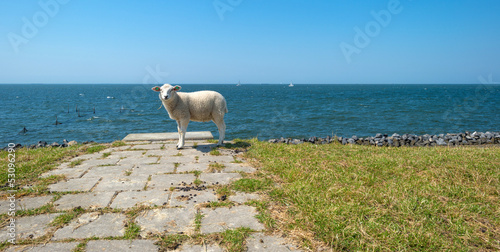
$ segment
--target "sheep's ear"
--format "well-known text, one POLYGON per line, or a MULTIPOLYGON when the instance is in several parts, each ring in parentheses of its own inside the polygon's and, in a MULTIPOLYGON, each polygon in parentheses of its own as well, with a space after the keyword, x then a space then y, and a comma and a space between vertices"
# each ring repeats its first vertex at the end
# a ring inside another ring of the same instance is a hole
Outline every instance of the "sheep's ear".
POLYGON ((174 91, 178 91, 181 90, 181 87, 177 85, 173 88, 174 91))
POLYGON ((160 92, 161 90, 161 88, 157 86, 156 86, 152 88, 153 91, 160 92))

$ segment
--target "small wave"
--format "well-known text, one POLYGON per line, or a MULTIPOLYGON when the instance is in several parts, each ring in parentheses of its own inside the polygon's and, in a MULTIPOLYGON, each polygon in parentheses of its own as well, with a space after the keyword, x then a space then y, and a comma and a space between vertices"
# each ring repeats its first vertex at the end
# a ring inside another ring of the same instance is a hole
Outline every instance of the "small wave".
POLYGON ((107 96, 107 99, 115 99, 115 97, 109 96, 107 96))

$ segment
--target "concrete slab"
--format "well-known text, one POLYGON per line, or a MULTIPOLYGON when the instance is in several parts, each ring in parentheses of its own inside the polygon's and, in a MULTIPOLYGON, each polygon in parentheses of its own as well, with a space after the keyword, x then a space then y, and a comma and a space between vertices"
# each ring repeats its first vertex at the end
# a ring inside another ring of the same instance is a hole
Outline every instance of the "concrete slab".
POLYGON ((147 182, 149 176, 145 174, 144 175, 132 176, 123 176, 110 179, 104 179, 95 187, 94 191, 97 192, 106 192, 104 191, 111 192, 124 191, 143 190, 147 182))
POLYGON ((115 193, 113 192, 91 192, 93 193, 74 194, 70 194, 64 195, 53 204, 57 210, 68 210, 72 209, 76 207, 82 207, 83 209, 87 209, 96 210, 101 208, 105 208, 111 201, 115 193))
POLYGON ((162 156, 160 159, 159 163, 162 164, 166 164, 183 163, 194 163, 196 160, 194 156, 186 156, 182 155, 184 156, 162 156))
POLYGON ((157 157, 144 157, 140 158, 125 158, 120 160, 119 165, 138 165, 149 164, 153 164, 157 163, 159 158, 157 157))
POLYGON ((241 175, 237 173, 202 173, 199 178, 201 181, 206 182, 207 187, 208 186, 213 185, 223 185, 228 184, 237 179, 241 178, 241 175))
MULTIPOLYGON (((21 218, 15 220, 16 228, 15 232, 16 236, 16 240, 24 239, 28 238, 35 239, 47 234, 49 232, 54 229, 54 227, 50 227, 49 223, 53 221, 57 216, 61 215, 61 213, 56 213, 52 214, 46 214, 34 216, 21 217, 21 218)), ((4 242, 11 238, 8 231, 9 227, 6 226, 1 229, 0 236, 0 242, 4 242)))
POLYGON ((134 168, 132 173, 131 176, 146 175, 153 175, 169 173, 173 173, 175 169, 175 168, 174 164, 147 164, 143 165, 139 165, 134 168))
POLYGON ((102 154, 98 153, 93 153, 91 154, 84 154, 73 158, 69 160, 71 162, 80 160, 84 160, 95 159, 102 157, 102 154))
POLYGON ((88 242, 85 251, 90 252, 100 252, 105 251, 114 252, 112 251, 121 252, 139 252, 154 251, 158 251, 158 247, 154 243, 157 241, 153 240, 93 240, 88 242))
POLYGON ((179 173, 184 172, 201 171, 205 171, 208 167, 208 165, 207 164, 191 163, 182 163, 180 164, 179 164, 176 171, 179 173))
POLYGON ((126 175, 127 172, 132 172, 133 170, 133 165, 118 165, 116 166, 104 166, 94 167, 88 170, 88 172, 81 178, 101 178, 110 179, 118 177, 122 177, 126 175))
POLYGON ((280 252, 301 251, 295 246, 287 243, 283 238, 274 236, 268 236, 261 233, 253 233, 247 240, 247 246, 248 252, 256 252, 265 251, 280 252))
POLYGON ((199 156, 198 163, 230 163, 234 161, 234 158, 231 156, 225 156, 221 155, 219 156, 215 156, 208 154, 206 154, 202 156, 199 156))
POLYGON ((134 144, 133 146, 132 144, 131 150, 160 150, 163 146, 164 148, 164 144, 134 144))
POLYGON ((143 155, 144 151, 127 151, 129 150, 125 151, 114 152, 107 158, 139 158, 143 157, 143 155))
POLYGON ((239 172, 252 173, 257 171, 256 169, 252 167, 245 164, 239 163, 224 163, 225 166, 224 171, 225 172, 239 172))
MULTIPOLYGON (((53 196, 48 195, 50 196, 33 197, 29 197, 19 198, 17 201, 17 210, 27 210, 39 208, 49 203, 53 198, 53 196)), ((3 209, 0 209, 1 213, 3 209)))
MULTIPOLYGON (((159 141, 178 140, 180 135, 176 132, 172 132, 170 133, 146 133, 130 134, 125 137, 122 141, 159 141)), ((186 132, 185 140, 202 140, 213 139, 213 136, 210 131, 201 131, 199 132, 186 132)))
POLYGON ((259 222, 255 217, 258 213, 254 207, 246 206, 234 206, 236 207, 228 208, 204 209, 201 210, 204 215, 201 224, 201 233, 212 233, 221 232, 228 229, 232 229, 240 227, 247 227, 253 230, 259 231, 264 229, 264 225, 259 222))
POLYGON ((169 150, 162 149, 158 150, 148 150, 145 154, 144 156, 147 157, 152 156, 167 157, 175 155, 179 153, 179 151, 175 150, 169 150))
POLYGON ((224 250, 218 246, 216 245, 195 245, 185 244, 187 245, 182 245, 182 247, 175 251, 184 252, 223 252, 224 250))
POLYGON ((170 205, 171 206, 193 207, 194 206, 198 204, 211 202, 216 201, 217 201, 217 196, 211 191, 201 191, 192 190, 188 191, 174 191, 171 198, 170 205))
POLYGON ((89 168, 87 167, 74 167, 76 168, 71 168, 55 169, 47 172, 41 175, 42 178, 45 178, 54 175, 61 175, 65 176, 66 179, 80 178, 89 168))
POLYGON ((258 194, 254 194, 237 192, 235 195, 233 195, 229 196, 229 200, 238 203, 242 204, 248 201, 252 200, 256 200, 260 199, 260 196, 258 194))
POLYGON ((75 179, 71 179, 67 181, 59 182, 55 184, 49 185, 48 188, 50 192, 57 192, 74 191, 78 191, 87 192, 89 191, 96 185, 100 178, 77 178, 75 179))
POLYGON ((110 165, 116 165, 120 159, 115 157, 113 158, 107 157, 109 158, 99 159, 91 159, 83 161, 82 165, 85 165, 93 167, 97 166, 110 165))
POLYGON ((156 209, 150 210, 140 214, 135 221, 141 228, 141 233, 140 233, 142 237, 147 237, 154 234, 158 234, 166 232, 170 234, 175 233, 193 234, 194 228, 195 210, 186 208, 168 208, 166 209, 156 209))
POLYGON ((151 180, 148 185, 148 188, 155 189, 163 190, 167 189, 167 190, 171 187, 173 187, 187 185, 191 184, 195 179, 195 178, 194 174, 162 174, 158 175, 152 175, 151 180))
POLYGON ((170 197, 171 191, 155 190, 151 191, 134 191, 122 192, 117 195, 110 206, 112 208, 119 208, 124 209, 131 208, 137 205, 155 206, 160 206, 167 205, 170 197))
POLYGON ((124 225, 126 220, 125 215, 118 213, 107 213, 100 215, 99 211, 98 212, 85 213, 77 219, 72 221, 70 224, 56 231, 53 236, 52 240, 72 239, 81 239, 93 237, 112 237, 123 236, 125 231, 124 225))
POLYGON ((27 245, 13 246, 8 248, 5 252, 30 252, 28 251, 37 252, 45 252, 66 251, 71 251, 76 248, 79 244, 79 242, 71 242, 67 243, 50 243, 38 245, 27 245))

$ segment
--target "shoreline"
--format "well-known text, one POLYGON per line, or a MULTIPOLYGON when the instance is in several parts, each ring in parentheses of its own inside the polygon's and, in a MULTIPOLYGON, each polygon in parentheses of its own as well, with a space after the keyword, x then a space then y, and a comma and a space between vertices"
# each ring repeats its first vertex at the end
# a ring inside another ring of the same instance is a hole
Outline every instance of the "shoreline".
POLYGON ((302 144, 304 143, 323 144, 338 143, 344 145, 350 144, 357 145, 371 145, 381 147, 399 147, 403 146, 412 147, 423 147, 427 146, 431 147, 436 146, 466 146, 493 145, 500 144, 500 132, 472 132, 466 131, 462 133, 450 133, 435 135, 425 134, 423 135, 407 134, 400 135, 396 133, 391 135, 379 133, 374 136, 362 138, 360 138, 355 135, 351 137, 346 137, 328 136, 324 138, 314 137, 298 139, 287 138, 271 139, 268 140, 269 143, 302 144))

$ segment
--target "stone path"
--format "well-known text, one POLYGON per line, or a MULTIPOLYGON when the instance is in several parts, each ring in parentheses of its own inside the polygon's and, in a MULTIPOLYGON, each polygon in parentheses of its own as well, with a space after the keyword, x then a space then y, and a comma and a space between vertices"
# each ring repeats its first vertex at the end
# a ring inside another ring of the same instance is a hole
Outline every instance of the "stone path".
MULTIPOLYGON (((141 142, 104 150, 99 153, 81 155, 42 176, 65 175, 67 179, 48 186, 50 192, 63 195, 55 199, 52 195, 30 198, 25 196, 18 204, 23 210, 36 209, 51 203, 58 213, 45 214, 17 218, 17 241, 28 241, 45 236, 46 243, 40 245, 9 246, 6 251, 70 251, 80 247, 81 251, 157 251, 162 248, 157 244, 159 237, 173 234, 194 235, 208 235, 242 227, 254 230, 246 242, 247 251, 283 251, 298 250, 293 245, 287 244, 282 238, 264 234, 265 226, 256 219, 257 209, 244 203, 250 200, 259 200, 259 195, 236 192, 232 195, 216 195, 216 189, 242 178, 242 174, 255 172, 254 168, 243 162, 230 151, 219 149, 222 155, 214 156, 209 153, 215 144, 189 142, 184 150, 177 151, 173 142, 141 142), (50 224, 54 219, 76 208, 81 212, 67 224, 58 228, 50 224), (132 240, 123 239, 125 234, 132 227, 140 228, 139 236, 132 240), (70 162, 80 160, 77 166, 71 167, 70 162), (212 203, 219 207, 208 207, 212 203)), ((201 245, 190 244, 189 239, 173 251, 226 251, 216 243, 201 245)), ((0 243, 9 239, 7 227, 3 227, 0 234, 0 243)), ((9 201, 0 201, 0 213, 7 213, 9 201)))

